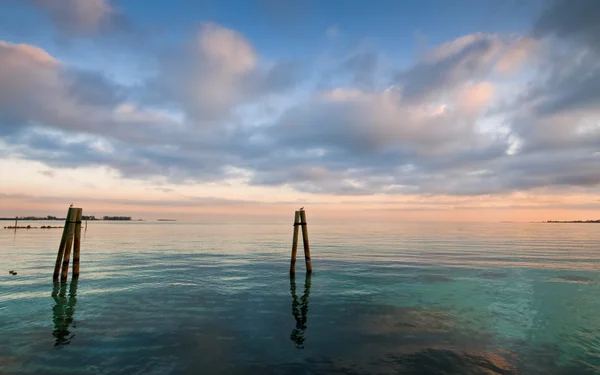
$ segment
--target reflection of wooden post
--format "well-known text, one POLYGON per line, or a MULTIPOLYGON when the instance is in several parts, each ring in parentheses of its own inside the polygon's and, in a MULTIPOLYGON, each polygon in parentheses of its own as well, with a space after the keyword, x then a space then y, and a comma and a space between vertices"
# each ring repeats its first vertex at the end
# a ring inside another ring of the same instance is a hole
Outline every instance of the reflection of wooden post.
POLYGON ((74 336, 69 329, 72 324, 74 329, 75 325, 73 323, 76 306, 77 298, 76 299, 77 286, 78 280, 72 280, 69 287, 68 298, 67 295, 67 283, 54 283, 54 286, 52 294, 55 304, 53 307, 53 315, 54 329, 52 333, 56 340, 54 345, 57 346, 66 345, 70 343, 74 336))
POLYGON ((15 231, 16 231, 18 224, 18 217, 15 217, 15 223, 14 227, 15 231))
POLYGON ((73 251, 73 269, 72 278, 75 279, 79 277, 80 261, 80 247, 81 233, 81 229, 82 209, 78 207, 75 222, 75 229, 73 251))
POLYGON ((290 275, 294 275, 295 273, 295 266, 297 253, 298 237, 298 227, 300 224, 300 212, 296 210, 295 214, 294 227, 293 240, 292 247, 292 251, 290 267, 290 275))
POLYGON ((65 247, 68 235, 69 228, 73 220, 75 209, 69 208, 65 222, 62 235, 61 240, 58 251, 53 277, 56 282, 58 279, 65 250, 65 247))
POLYGON ((306 211, 302 210, 298 212, 300 212, 301 220, 300 224, 302 227, 303 242, 304 248, 306 268, 306 272, 309 274, 312 273, 312 267, 310 254, 309 237, 308 239, 307 225, 305 212, 306 211))
POLYGON ((297 349, 304 349, 305 335, 307 328, 308 305, 311 285, 311 274, 307 273, 305 279, 305 284, 304 293, 299 302, 296 292, 296 285, 295 276, 290 276, 290 289, 292 297, 292 314, 296 321, 296 325, 291 334, 290 333, 290 338, 296 345, 297 349))

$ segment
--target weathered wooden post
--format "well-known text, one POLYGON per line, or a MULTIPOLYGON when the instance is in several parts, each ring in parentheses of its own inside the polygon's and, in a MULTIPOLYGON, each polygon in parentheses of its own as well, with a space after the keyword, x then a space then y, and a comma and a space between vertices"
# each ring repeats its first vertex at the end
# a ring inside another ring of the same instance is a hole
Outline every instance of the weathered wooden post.
POLYGON ((300 222, 300 213, 301 212, 297 211, 295 213, 294 228, 291 259, 290 268, 290 275, 295 275, 295 267, 297 252, 298 238, 298 234, 300 222))
POLYGON ((77 218, 78 210, 77 208, 73 208, 73 212, 71 216, 72 220, 69 223, 69 229, 67 233, 67 240, 64 253, 62 265, 61 276, 61 282, 66 282, 68 275, 68 271, 71 254, 71 249, 72 249, 76 218, 77 218))
POLYGON ((57 281, 60 273, 61 282, 65 282, 67 280, 69 264, 71 255, 71 249, 73 246, 73 277, 78 279, 79 273, 80 245, 81 233, 81 227, 82 209, 70 207, 66 219, 62 237, 58 252, 53 276, 53 280, 57 281))
POLYGON ((312 265, 311 261, 309 241, 307 227, 306 216, 304 210, 300 210, 301 221, 303 240, 305 258, 306 270, 307 274, 312 273, 312 265))
POLYGON ((75 210, 74 208, 70 207, 67 214, 59 247, 53 276, 53 280, 56 281, 58 280, 65 250, 65 247, 67 240, 69 229, 74 216, 75 210))
POLYGON ((305 212, 302 208, 301 210, 295 212, 294 229, 292 249, 292 254, 290 266, 290 275, 295 275, 295 266, 297 253, 298 231, 298 227, 301 226, 302 228, 303 243, 305 256, 306 270, 307 274, 312 273, 312 266, 310 254, 310 249, 307 228, 306 217, 305 212))
POLYGON ((82 209, 78 207, 75 223, 74 245, 73 248, 73 264, 72 279, 76 279, 79 277, 80 263, 80 249, 81 233, 81 229, 82 209))

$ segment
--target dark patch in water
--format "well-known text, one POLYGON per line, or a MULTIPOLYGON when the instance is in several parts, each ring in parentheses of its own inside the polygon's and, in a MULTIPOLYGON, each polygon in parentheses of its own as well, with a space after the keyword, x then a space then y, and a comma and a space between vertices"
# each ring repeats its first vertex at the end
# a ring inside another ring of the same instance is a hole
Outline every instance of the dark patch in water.
POLYGON ((591 282, 594 280, 592 279, 584 276, 572 275, 562 275, 564 276, 559 276, 555 278, 557 279, 566 281, 581 282, 591 282))
POLYGON ((508 277, 508 273, 500 271, 488 271, 481 273, 479 276, 483 278, 493 279, 504 278, 508 277))
POLYGON ((428 348, 408 355, 394 356, 394 362, 401 367, 400 371, 404 374, 420 374, 424 375, 445 374, 499 374, 508 375, 517 373, 516 368, 501 355, 494 353, 477 352, 471 353, 460 353, 452 350, 428 348))
POLYGON ((429 274, 423 274, 425 275, 420 275, 416 278, 418 282, 431 284, 440 283, 451 282, 454 280, 451 278, 443 275, 429 274))

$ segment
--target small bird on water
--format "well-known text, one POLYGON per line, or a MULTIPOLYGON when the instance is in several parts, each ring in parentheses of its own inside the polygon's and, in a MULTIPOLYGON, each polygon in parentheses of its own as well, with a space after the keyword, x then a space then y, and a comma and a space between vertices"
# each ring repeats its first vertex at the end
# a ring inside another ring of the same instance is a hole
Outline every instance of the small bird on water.
POLYGON ((17 275, 17 272, 13 271, 15 270, 11 270, 8 272, 12 275, 17 275))

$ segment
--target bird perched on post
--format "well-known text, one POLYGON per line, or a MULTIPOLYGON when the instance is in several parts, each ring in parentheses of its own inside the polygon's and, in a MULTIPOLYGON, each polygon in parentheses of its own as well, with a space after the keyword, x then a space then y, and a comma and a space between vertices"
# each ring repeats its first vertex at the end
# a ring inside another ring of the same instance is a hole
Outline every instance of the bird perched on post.
POLYGON ((71 203, 70 208, 74 207, 73 206, 73 203, 71 203))
POLYGON ((298 210, 303 211, 304 211, 304 207, 302 207, 298 210))

